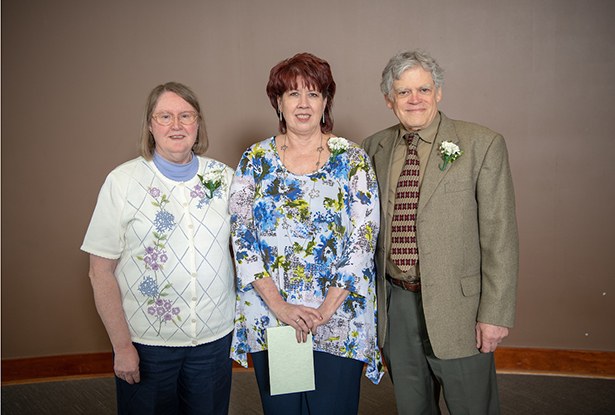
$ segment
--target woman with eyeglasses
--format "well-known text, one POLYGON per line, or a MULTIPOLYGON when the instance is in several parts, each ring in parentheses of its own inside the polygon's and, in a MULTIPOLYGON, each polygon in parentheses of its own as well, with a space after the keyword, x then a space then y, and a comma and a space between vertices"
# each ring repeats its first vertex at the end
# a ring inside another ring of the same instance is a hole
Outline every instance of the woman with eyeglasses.
POLYGON ((113 345, 118 414, 228 414, 233 362, 229 357, 235 311, 234 272, 229 249, 230 237, 230 219, 228 213, 228 194, 234 171, 220 162, 203 156, 208 144, 203 116, 196 96, 187 86, 173 82, 158 86, 150 93, 145 108, 139 145, 140 157, 122 164, 109 174, 101 190, 82 248, 90 254, 90 275, 96 306, 113 345))

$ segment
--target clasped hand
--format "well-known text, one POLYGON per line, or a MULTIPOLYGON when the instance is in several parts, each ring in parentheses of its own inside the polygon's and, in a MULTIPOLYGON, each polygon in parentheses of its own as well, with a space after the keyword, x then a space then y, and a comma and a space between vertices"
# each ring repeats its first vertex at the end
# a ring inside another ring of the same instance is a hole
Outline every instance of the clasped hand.
POLYGON ((252 283, 260 297, 264 299, 269 308, 280 321, 295 328, 298 343, 307 342, 307 337, 310 332, 315 333, 317 327, 327 323, 348 294, 347 290, 335 287, 330 287, 328 291, 325 299, 318 309, 301 305, 290 304, 281 296, 278 289, 270 278, 262 278, 252 283))
POLYGON ((281 307, 276 310, 272 310, 278 319, 284 323, 295 328, 297 341, 299 343, 307 341, 307 337, 310 332, 315 333, 316 327, 325 323, 321 323, 324 319, 320 311, 310 307, 299 305, 290 304, 285 302, 281 307))

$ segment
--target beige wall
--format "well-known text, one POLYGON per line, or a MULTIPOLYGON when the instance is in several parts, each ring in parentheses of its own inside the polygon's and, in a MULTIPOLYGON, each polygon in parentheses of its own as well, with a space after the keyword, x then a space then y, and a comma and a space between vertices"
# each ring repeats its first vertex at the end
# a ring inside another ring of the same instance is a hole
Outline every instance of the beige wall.
POLYGON ((209 155, 235 167, 245 147, 276 133, 276 117, 264 92, 269 70, 278 61, 307 50, 330 62, 338 87, 334 110, 336 133, 357 142, 397 120, 386 107, 378 87, 380 73, 390 56, 403 49, 418 47, 430 50, 448 72, 440 108, 451 118, 477 122, 504 134, 508 144, 516 191, 521 247, 517 326, 503 345, 507 346, 615 351, 615 273, 614 268, 615 148, 613 114, 615 107, 615 2, 608 0, 436 0, 426 1, 314 0, 307 2, 284 0, 88 1, 78 0, 15 0, 2 2, 2 358, 110 351, 110 345, 94 307, 88 276, 88 256, 79 250, 100 187, 107 173, 117 165, 136 156, 135 144, 144 100, 153 86, 173 79, 188 84, 198 93, 205 112, 211 143, 209 155))

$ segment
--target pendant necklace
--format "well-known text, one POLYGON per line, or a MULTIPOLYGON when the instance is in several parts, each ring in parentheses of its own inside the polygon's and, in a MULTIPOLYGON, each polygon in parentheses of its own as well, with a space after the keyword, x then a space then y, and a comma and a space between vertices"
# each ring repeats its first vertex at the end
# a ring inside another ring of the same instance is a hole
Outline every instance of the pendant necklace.
MULTIPOLYGON (((283 178, 283 183, 280 183, 280 190, 284 195, 286 200, 290 202, 294 201, 288 196, 289 187, 287 183, 289 171, 285 163, 286 150, 288 149, 287 140, 287 136, 285 133, 284 140, 284 144, 279 148, 282 150, 283 178)), ((311 237, 315 234, 316 230, 311 220, 302 224, 309 229, 302 248, 305 249, 305 245, 309 240, 314 239, 311 237)), ((324 151, 323 142, 324 139, 321 131, 320 145, 316 150, 319 154, 318 160, 315 165, 315 170, 311 173, 307 173, 307 175, 317 172, 320 167, 322 152, 324 151)), ((312 190, 305 196, 309 196, 310 203, 314 198, 318 197, 320 192, 316 188, 316 181, 312 181, 312 190)), ((282 226, 287 232, 286 236, 290 239, 288 232, 292 227, 288 222, 288 218, 287 215, 283 215, 284 224, 282 226)))
MULTIPOLYGON (((321 157, 323 150, 324 152, 323 141, 323 135, 321 131, 321 135, 320 146, 315 150, 319 152, 318 162, 317 160, 316 164, 316 168, 313 172, 317 171, 318 170, 320 166, 321 157)), ((285 133, 284 138, 284 143, 281 149, 283 152, 282 159, 282 163, 283 163, 286 170, 288 170, 285 163, 285 158, 286 150, 288 149, 287 142, 287 136, 285 133)))

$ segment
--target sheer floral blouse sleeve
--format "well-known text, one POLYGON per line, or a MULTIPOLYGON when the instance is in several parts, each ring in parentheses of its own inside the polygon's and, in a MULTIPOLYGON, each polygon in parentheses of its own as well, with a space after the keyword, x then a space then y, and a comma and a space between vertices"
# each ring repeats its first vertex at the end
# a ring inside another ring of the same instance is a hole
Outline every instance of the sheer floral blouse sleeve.
POLYGON ((264 168, 262 161, 259 157, 259 146, 255 145, 246 151, 243 155, 231 186, 230 194, 229 209, 231 217, 231 235, 235 258, 238 287, 239 291, 247 291, 253 288, 251 283, 257 279, 271 276, 267 271, 261 255, 257 232, 254 220, 254 199, 259 185, 257 181, 259 172, 264 168))
POLYGON ((360 147, 353 145, 348 150, 348 162, 345 169, 348 179, 348 184, 345 208, 350 219, 350 229, 347 229, 343 253, 339 256, 335 278, 332 285, 349 290, 353 293, 364 297, 368 296, 368 290, 374 278, 374 257, 380 222, 380 212, 376 177, 369 158, 360 147))

